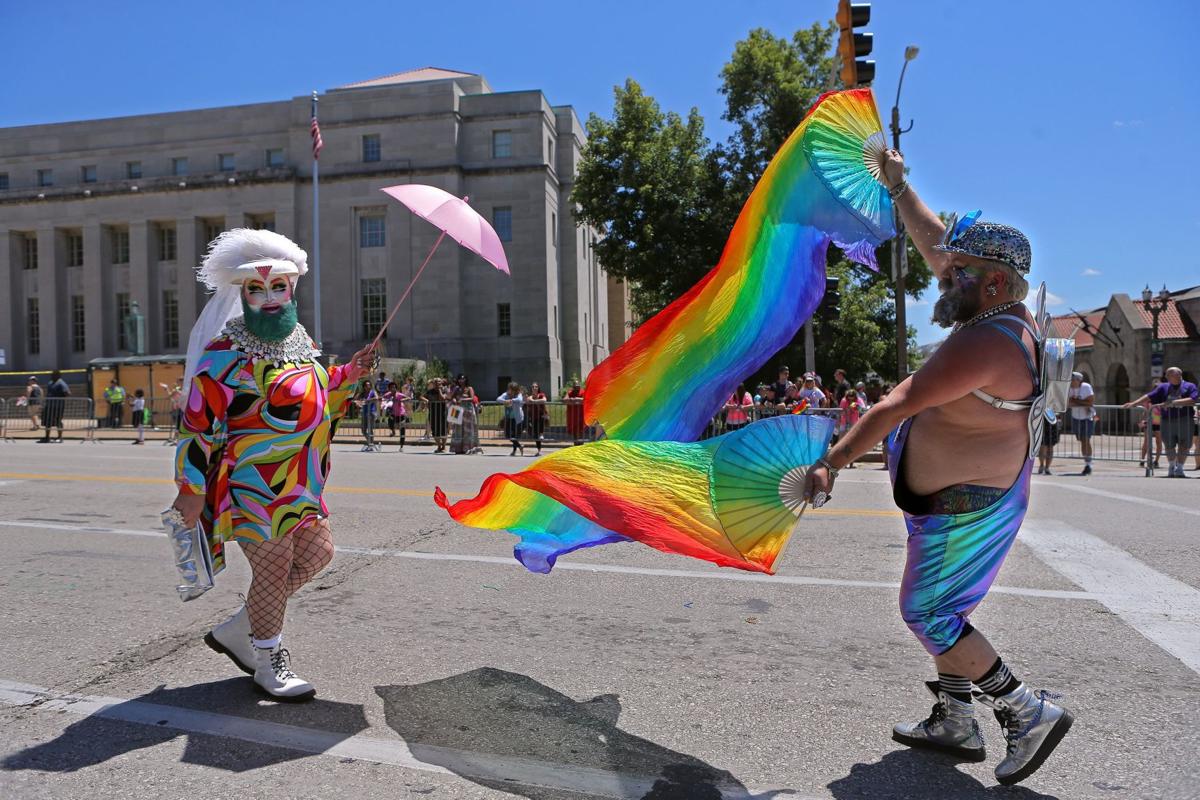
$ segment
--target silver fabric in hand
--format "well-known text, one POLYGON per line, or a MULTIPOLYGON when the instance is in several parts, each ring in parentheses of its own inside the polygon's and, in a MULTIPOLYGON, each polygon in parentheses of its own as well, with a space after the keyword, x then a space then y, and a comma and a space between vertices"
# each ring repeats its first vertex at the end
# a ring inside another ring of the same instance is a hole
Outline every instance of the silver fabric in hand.
POLYGON ((185 524, 183 516, 177 509, 171 508, 162 512, 161 518, 170 542, 175 564, 179 574, 179 584, 175 587, 182 601, 189 601, 197 598, 214 586, 212 559, 206 536, 200 524, 189 527, 185 524))

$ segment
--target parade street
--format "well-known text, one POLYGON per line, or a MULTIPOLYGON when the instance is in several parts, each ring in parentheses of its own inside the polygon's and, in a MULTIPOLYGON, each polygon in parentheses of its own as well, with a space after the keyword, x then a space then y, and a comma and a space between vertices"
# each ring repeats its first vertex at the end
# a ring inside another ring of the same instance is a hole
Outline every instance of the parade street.
MULTIPOLYGON (((318 688, 314 702, 292 705, 267 702, 226 658, 206 648, 201 637, 237 607, 250 570, 236 545, 214 591, 182 604, 158 512, 172 502, 172 447, 19 442, 0 446, 0 798, 250 797, 295 798, 769 798, 1182 798, 1199 796, 1200 620, 1200 480, 1144 479, 1132 465, 1098 464, 1094 476, 1034 476, 1032 510, 992 592, 972 618, 1029 685, 1062 693, 1076 724, 1041 770, 1018 787, 999 787, 992 773, 1005 744, 989 712, 979 714, 989 758, 969 765, 904 747, 890 740, 893 722, 925 718, 933 701, 921 686, 935 677, 929 659, 899 619, 896 596, 904 555, 904 527, 878 463, 841 473, 830 506, 804 515, 775 577, 723 569, 629 542, 566 556, 549 576, 528 573, 511 559, 513 536, 459 527, 432 500, 435 484, 455 499, 473 495, 486 475, 532 464, 498 449, 477 457, 434 456, 430 451, 362 453, 353 445, 336 444, 328 501, 337 554, 332 566, 290 600, 286 633, 294 668, 318 688)), ((1079 462, 1059 462, 1060 471, 1078 471, 1079 462)))

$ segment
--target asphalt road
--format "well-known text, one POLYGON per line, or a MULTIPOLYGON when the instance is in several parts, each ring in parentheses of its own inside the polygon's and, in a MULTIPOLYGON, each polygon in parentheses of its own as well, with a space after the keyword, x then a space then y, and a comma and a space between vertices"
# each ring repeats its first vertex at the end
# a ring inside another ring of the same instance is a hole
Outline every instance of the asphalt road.
POLYGON ((1064 695, 1078 722, 1050 761, 1021 787, 998 787, 991 772, 1004 750, 998 726, 981 713, 990 758, 968 766, 903 748, 889 739, 894 721, 924 718, 931 703, 921 683, 934 676, 929 660, 901 622, 895 603, 905 534, 878 466, 843 473, 830 509, 805 515, 775 577, 749 575, 623 543, 572 554, 549 576, 529 574, 511 560, 512 536, 460 527, 432 504, 433 485, 469 497, 487 474, 527 466, 529 458, 433 456, 427 448, 374 454, 337 444, 329 502, 339 554, 329 569, 292 599, 285 636, 297 671, 318 686, 318 700, 298 707, 261 701, 245 676, 202 644, 201 636, 235 608, 249 572, 236 547, 216 589, 195 602, 179 603, 157 513, 172 499, 170 447, 111 444, 0 445, 0 798, 473 798, 707 800, 718 798, 1200 798, 1200 547, 1200 480, 1145 479, 1127 467, 1100 466, 1096 475, 1037 477, 1028 521, 990 596, 973 616, 1021 678, 1064 695))

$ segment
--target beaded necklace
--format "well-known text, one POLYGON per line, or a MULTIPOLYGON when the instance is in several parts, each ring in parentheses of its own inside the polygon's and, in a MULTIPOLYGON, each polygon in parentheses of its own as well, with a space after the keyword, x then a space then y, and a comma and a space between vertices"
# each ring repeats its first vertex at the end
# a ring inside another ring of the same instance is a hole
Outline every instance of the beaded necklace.
POLYGON ((999 305, 979 313, 967 321, 956 323, 951 333, 953 333, 973 325, 983 320, 1001 313, 1019 304, 1020 301, 1013 300, 999 305))
POLYGON ((234 349, 256 360, 265 360, 273 362, 277 368, 285 363, 292 363, 315 360, 321 353, 313 347, 311 339, 302 325, 298 323, 290 334, 281 341, 265 341, 247 329, 244 317, 239 317, 229 321, 224 332, 233 341, 234 349))

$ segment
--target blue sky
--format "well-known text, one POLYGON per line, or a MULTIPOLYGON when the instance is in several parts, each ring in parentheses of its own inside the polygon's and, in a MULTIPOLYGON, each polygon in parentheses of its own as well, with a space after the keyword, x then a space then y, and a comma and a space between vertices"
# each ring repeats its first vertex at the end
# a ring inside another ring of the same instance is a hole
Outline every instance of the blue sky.
MULTIPOLYGON (((1031 235, 1035 273, 1063 303, 1055 312, 1100 306, 1112 292, 1138 293, 1145 284, 1175 288, 1200 284, 1195 136, 1200 124, 1200 50, 1188 39, 1200 26, 1200 3, 1165 0, 1147 8, 1121 0, 1035 1, 889 0, 872 3, 878 102, 887 120, 905 45, 921 47, 906 76, 901 113, 916 124, 903 141, 914 185, 935 210, 983 209, 985 217, 1017 225, 1031 235)), ((70 0, 54 3, 5 3, 0 10, 0 26, 9 31, 3 57, 7 79, 0 87, 0 127, 282 99, 428 64, 484 74, 496 91, 541 88, 553 104, 573 104, 581 115, 611 112, 611 88, 631 75, 666 108, 684 112, 694 104, 704 114, 711 138, 725 138, 718 73, 737 40, 759 25, 781 35, 834 15, 836 0, 756 0, 575 3, 551 2, 317 2, 99 3, 70 0)), ((929 323, 927 299, 908 309, 922 343, 941 337, 929 323)))

